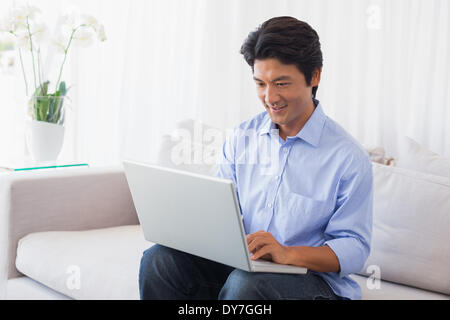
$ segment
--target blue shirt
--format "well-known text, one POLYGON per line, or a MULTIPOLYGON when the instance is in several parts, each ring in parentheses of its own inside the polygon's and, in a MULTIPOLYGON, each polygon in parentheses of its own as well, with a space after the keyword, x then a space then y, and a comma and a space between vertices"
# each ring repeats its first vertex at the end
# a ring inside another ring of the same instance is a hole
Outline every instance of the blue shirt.
POLYGON ((247 234, 262 230, 269 232, 284 246, 320 246, 327 245, 335 252, 340 264, 340 272, 318 273, 330 286, 337 295, 351 299, 361 299, 361 288, 348 275, 361 271, 369 254, 372 229, 373 181, 371 161, 368 154, 362 146, 334 121, 325 115, 319 102, 315 100, 316 107, 312 115, 296 136, 288 137, 285 141, 279 137, 276 125, 272 122, 267 112, 261 113, 236 127, 225 141, 218 176, 232 180, 235 185, 243 218, 244 227, 247 234))

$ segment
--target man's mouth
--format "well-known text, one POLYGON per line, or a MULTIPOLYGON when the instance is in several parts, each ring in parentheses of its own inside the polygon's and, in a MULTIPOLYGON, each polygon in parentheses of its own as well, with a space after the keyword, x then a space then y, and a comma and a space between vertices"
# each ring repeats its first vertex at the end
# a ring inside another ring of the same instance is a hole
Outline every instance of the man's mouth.
POLYGON ((273 113, 278 113, 285 109, 288 106, 286 105, 278 107, 270 107, 270 108, 273 113))

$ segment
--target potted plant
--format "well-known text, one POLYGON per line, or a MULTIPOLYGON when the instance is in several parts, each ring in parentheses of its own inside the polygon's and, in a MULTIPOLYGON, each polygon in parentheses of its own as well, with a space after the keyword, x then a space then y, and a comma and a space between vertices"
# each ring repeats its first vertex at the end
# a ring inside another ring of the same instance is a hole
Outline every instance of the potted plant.
POLYGON ((67 94, 69 90, 65 81, 61 80, 69 50, 74 43, 85 47, 91 44, 95 38, 102 42, 106 40, 104 26, 93 17, 85 14, 79 14, 77 10, 73 10, 60 16, 55 30, 51 36, 46 25, 41 18, 41 10, 34 6, 24 5, 12 8, 8 16, 0 25, 0 31, 7 32, 14 38, 19 57, 27 98, 29 94, 29 81, 25 61, 26 55, 31 60, 28 65, 32 70, 32 82, 33 90, 29 99, 29 112, 30 120, 27 140, 30 153, 35 161, 39 162, 56 160, 61 150, 64 138, 64 126, 65 112, 68 98, 67 94), (60 52, 61 60, 57 78, 53 85, 44 75, 41 62, 42 48, 44 44, 49 44, 47 52, 60 52))

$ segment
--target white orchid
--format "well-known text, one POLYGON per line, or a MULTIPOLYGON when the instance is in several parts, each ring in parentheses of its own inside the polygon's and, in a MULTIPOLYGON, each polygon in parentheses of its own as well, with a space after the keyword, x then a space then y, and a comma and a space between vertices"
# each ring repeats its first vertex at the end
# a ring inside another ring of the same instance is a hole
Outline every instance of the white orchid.
POLYGON ((30 26, 30 31, 33 38, 33 41, 38 45, 45 43, 48 38, 48 28, 46 24, 44 22, 40 21, 34 21, 30 26))
POLYGON ((19 32, 21 33, 16 33, 14 39, 14 44, 16 48, 20 49, 29 50, 31 49, 30 42, 30 38, 28 32, 19 32))
POLYGON ((93 37, 94 39, 93 33, 92 31, 85 28, 83 28, 79 30, 73 35, 73 44, 80 47, 86 47, 90 46, 93 42, 93 37))
POLYGON ((0 23, 0 32, 5 33, 3 32, 14 34, 17 28, 17 26, 12 17, 8 16, 7 17, 1 20, 0 23))
POLYGON ((68 37, 67 37, 60 32, 59 32, 53 36, 50 42, 51 45, 55 48, 57 52, 64 55, 68 43, 68 37))
POLYGON ((96 18, 92 16, 87 14, 84 14, 80 16, 81 20, 81 24, 85 25, 86 26, 91 27, 95 30, 94 31, 98 28, 99 24, 96 18))
POLYGON ((84 26, 92 28, 92 30, 96 33, 98 40, 102 41, 102 42, 106 41, 106 37, 104 25, 100 24, 95 17, 94 17, 90 15, 82 15, 81 17, 82 23, 84 26))
MULTIPOLYGON (((21 50, 24 49, 30 52, 32 60, 34 80, 34 87, 43 89, 43 84, 40 78, 40 48, 44 42, 48 39, 48 29, 46 25, 40 17, 41 11, 39 8, 29 5, 22 5, 11 9, 7 18, 0 23, 0 32, 7 33, 14 36, 15 40, 15 45, 19 50, 19 54, 27 93, 28 95, 28 86, 22 56, 21 50), (39 87, 37 80, 37 75, 39 75, 39 87)), ((49 43, 59 52, 64 55, 55 89, 55 95, 59 87, 62 73, 69 49, 72 43, 84 47, 91 45, 96 37, 99 41, 106 41, 106 36, 104 26, 93 16, 85 14, 80 14, 78 8, 71 8, 58 18, 57 30, 49 43)))
POLYGON ((79 20, 80 15, 77 9, 73 8, 72 9, 65 11, 59 18, 57 23, 57 27, 60 32, 70 35, 74 29, 75 29, 81 24, 79 20))
POLYGON ((58 23, 59 31, 57 37, 56 35, 57 41, 53 41, 57 46, 61 47, 61 40, 65 36, 67 39, 66 44, 72 41, 75 46, 86 47, 92 44, 94 40, 94 35, 96 35, 98 40, 105 41, 106 39, 105 29, 103 25, 99 23, 97 19, 91 15, 87 14, 80 14, 77 8, 72 8, 67 11, 59 18, 58 23))
POLYGON ((12 8, 12 13, 14 17, 15 17, 19 20, 33 19, 37 16, 35 15, 42 12, 41 11, 38 7, 29 5, 30 4, 26 4, 24 5, 12 8))
POLYGON ((31 23, 37 18, 37 14, 41 12, 40 9, 34 6, 26 5, 22 5, 24 6, 15 7, 11 9, 9 17, 7 18, 10 28, 9 33, 15 33, 22 30, 26 30, 31 23))
POLYGON ((105 30, 103 25, 100 25, 98 28, 97 32, 98 40, 100 40, 102 42, 106 41, 107 38, 106 37, 105 30))
POLYGON ((32 47, 32 40, 35 46, 41 44, 46 40, 47 28, 46 24, 39 19, 38 14, 41 11, 37 7, 28 5, 17 7, 11 9, 9 14, 1 24, 0 22, 0 31, 7 32, 14 36, 15 43, 17 48, 30 50, 32 47))

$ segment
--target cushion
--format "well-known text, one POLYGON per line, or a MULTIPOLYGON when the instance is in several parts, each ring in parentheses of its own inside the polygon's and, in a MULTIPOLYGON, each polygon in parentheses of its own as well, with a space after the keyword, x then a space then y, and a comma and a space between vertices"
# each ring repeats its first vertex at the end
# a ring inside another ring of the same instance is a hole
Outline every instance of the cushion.
POLYGON ((357 275, 351 275, 350 277, 358 283, 362 291, 362 300, 450 300, 450 296, 438 293, 428 291, 416 288, 381 280, 375 286, 373 277, 368 277, 357 275))
POLYGON ((156 161, 158 165, 205 175, 215 176, 218 171, 218 161, 224 139, 225 139, 224 132, 219 129, 191 119, 187 119, 177 123, 176 128, 171 134, 165 134, 161 137, 158 150, 158 155, 156 161))
POLYGON ((32 233, 22 238, 19 242, 17 253, 16 264, 17 269, 29 277, 63 294, 76 299, 118 299, 122 300, 139 299, 138 276, 140 260, 143 252, 153 244, 144 239, 143 234, 139 225, 116 227, 83 231, 56 231, 32 233))
POLYGON ((19 277, 10 279, 7 282, 7 295, 5 298, 8 300, 69 300, 72 299, 60 293, 55 291, 44 285, 28 277, 24 276, 19 277))
POLYGON ((427 149, 411 138, 404 136, 400 144, 397 162, 397 166, 410 169, 450 178, 450 157, 444 157, 427 149))
POLYGON ((381 279, 450 295, 450 274, 449 270, 450 262, 450 205, 450 179, 397 167, 385 166, 373 162, 374 190, 374 202, 373 233, 371 251, 370 255, 363 270, 373 265, 380 269, 381 279))

